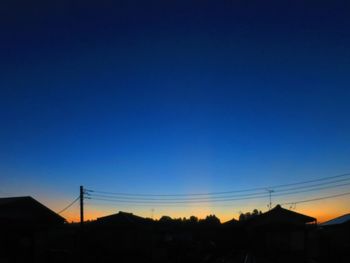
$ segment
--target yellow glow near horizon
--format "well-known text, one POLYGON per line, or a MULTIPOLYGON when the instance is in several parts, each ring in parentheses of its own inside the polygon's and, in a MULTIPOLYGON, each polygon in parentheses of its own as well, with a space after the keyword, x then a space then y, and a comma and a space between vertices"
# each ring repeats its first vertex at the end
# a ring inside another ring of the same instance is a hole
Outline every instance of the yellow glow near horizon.
MULTIPOLYGON (((207 215, 214 214, 223 222, 229 221, 234 218, 238 220, 238 214, 234 214, 228 211, 224 211, 217 213, 209 208, 201 208, 197 210, 193 209, 185 209, 181 212, 172 211, 168 211, 168 213, 159 213, 155 212, 153 218, 156 219, 160 219, 162 215, 167 215, 173 218, 181 218, 185 217, 188 218, 193 215, 201 219, 205 218, 207 215)), ((301 207, 294 210, 293 211, 311 216, 316 218, 319 224, 336 217, 340 216, 349 212, 349 209, 340 209, 343 207, 337 207, 331 205, 325 210, 323 206, 311 207, 301 207)), ((151 212, 147 211, 135 211, 124 209, 116 210, 112 211, 109 209, 104 210, 103 209, 96 211, 88 211, 85 215, 85 220, 94 220, 101 217, 116 213, 120 211, 130 212, 134 214, 139 216, 151 218, 151 212)), ((78 222, 80 219, 78 212, 68 212, 62 216, 66 218, 68 222, 78 222)), ((289 207, 284 207, 287 209, 289 207)))
MULTIPOLYGON (((267 211, 266 200, 263 200, 259 202, 253 200, 239 206, 234 204, 230 205, 228 204, 220 206, 216 203, 212 203, 196 205, 191 203, 180 206, 148 206, 142 207, 122 205, 117 206, 110 204, 91 204, 87 203, 85 207, 85 220, 94 220, 101 217, 117 213, 120 211, 129 212, 139 216, 157 219, 164 215, 174 218, 188 218, 193 215, 201 219, 206 217, 207 215, 214 214, 223 222, 230 220, 233 218, 238 219, 240 212, 250 212, 255 208, 264 212, 267 211)), ((297 204, 293 211, 314 217, 320 223, 350 212, 350 208, 348 200, 348 195, 333 199, 327 199, 313 202, 297 204)), ((79 209, 79 205, 77 202, 72 208, 62 213, 62 216, 66 218, 68 222, 77 222, 80 220, 79 209)), ((52 207, 62 207, 58 201, 51 203, 52 207)), ((282 206, 287 209, 291 208, 286 205, 282 206)), ((54 209, 54 211, 59 211, 58 209, 54 209)))

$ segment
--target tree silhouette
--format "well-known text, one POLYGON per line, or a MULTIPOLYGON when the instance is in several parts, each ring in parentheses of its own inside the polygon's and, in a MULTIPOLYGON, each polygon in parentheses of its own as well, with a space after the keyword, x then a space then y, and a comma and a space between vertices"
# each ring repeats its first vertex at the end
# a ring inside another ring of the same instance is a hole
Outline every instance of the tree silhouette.
POLYGON ((173 219, 169 216, 162 216, 159 220, 159 222, 164 222, 165 223, 173 221, 173 219))
POLYGON ((190 222, 193 223, 198 223, 198 218, 195 216, 191 216, 189 219, 190 222))
POLYGON ((241 213, 239 217, 239 221, 243 221, 257 216, 262 214, 262 212, 256 209, 255 209, 251 212, 241 213))
POLYGON ((214 215, 210 215, 206 216, 206 218, 199 221, 201 223, 203 223, 209 225, 216 225, 220 224, 220 219, 218 218, 213 214, 214 215))

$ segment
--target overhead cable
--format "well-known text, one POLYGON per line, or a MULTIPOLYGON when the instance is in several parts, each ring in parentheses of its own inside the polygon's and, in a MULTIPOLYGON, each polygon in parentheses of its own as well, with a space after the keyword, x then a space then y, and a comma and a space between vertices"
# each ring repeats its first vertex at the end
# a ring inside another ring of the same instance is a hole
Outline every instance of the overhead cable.
POLYGON ((217 192, 200 193, 178 194, 156 194, 134 193, 116 192, 112 192, 95 190, 87 189, 86 191, 90 193, 106 194, 110 195, 136 197, 179 197, 184 196, 182 197, 191 196, 206 196, 225 195, 235 193, 237 193, 263 191, 267 189, 273 189, 275 190, 279 188, 284 188, 292 186, 301 186, 299 188, 303 187, 307 187, 306 185, 311 183, 320 182, 324 181, 324 184, 331 183, 333 182, 326 182, 338 178, 345 178, 338 181, 344 181, 350 179, 350 173, 346 173, 337 175, 325 177, 311 180, 296 182, 297 183, 282 184, 264 187, 260 187, 240 190, 236 190, 217 192))
POLYGON ((79 196, 75 199, 68 205, 64 208, 57 213, 60 214, 62 213, 68 209, 76 202, 80 199, 80 196, 79 196))

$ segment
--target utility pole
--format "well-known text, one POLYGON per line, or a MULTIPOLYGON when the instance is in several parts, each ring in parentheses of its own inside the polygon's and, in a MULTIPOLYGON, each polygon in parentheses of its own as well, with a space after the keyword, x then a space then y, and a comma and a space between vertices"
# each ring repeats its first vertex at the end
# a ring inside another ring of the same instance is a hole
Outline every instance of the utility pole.
POLYGON ((77 261, 81 263, 85 262, 84 245, 84 231, 83 227, 84 221, 84 190, 83 186, 80 186, 80 220, 79 239, 79 246, 78 244, 79 252, 79 261, 77 261))
POLYGON ((80 224, 82 228, 84 221, 84 190, 83 186, 80 186, 80 224))

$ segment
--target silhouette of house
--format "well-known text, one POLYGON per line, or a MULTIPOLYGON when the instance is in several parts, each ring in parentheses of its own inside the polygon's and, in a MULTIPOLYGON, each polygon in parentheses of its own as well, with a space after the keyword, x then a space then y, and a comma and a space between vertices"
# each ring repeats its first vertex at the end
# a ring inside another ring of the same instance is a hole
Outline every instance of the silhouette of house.
POLYGON ((23 196, 25 197, 20 197, 0 198, 0 221, 2 225, 21 225, 25 226, 34 225, 46 225, 63 224, 66 220, 62 217, 50 209, 33 198, 29 196, 23 196))
POLYGON ((98 218, 97 219, 97 223, 102 224, 123 225, 121 226, 130 225, 141 225, 150 223, 152 220, 138 216, 134 215, 135 214, 119 211, 118 213, 98 218))
POLYGON ((36 200, 28 196, 22 197, 0 198, 0 245, 2 252, 0 255, 0 261, 9 262, 45 262, 38 259, 42 258, 46 252, 45 247, 48 243, 48 233, 52 230, 64 225, 65 219, 36 200))
POLYGON ((274 253, 284 252, 301 251, 299 252, 305 251, 308 241, 308 234, 311 229, 315 228, 317 220, 315 218, 283 208, 278 204, 276 207, 266 212, 244 221, 242 223, 250 242, 251 242, 265 250, 270 251, 274 251, 274 253), (262 243, 264 247, 261 247, 262 243))
POLYGON ((325 260, 324 262, 348 262, 350 257, 350 214, 346 214, 335 218, 321 224, 320 225, 319 233, 320 239, 320 250, 321 258, 325 260))
POLYGON ((152 220, 137 216, 133 214, 120 211, 118 213, 98 218, 90 225, 91 229, 90 233, 96 243, 96 246, 101 246, 103 244, 105 252, 104 257, 112 259, 119 258, 121 262, 137 262, 142 260, 142 258, 134 259, 136 257, 147 254, 151 250, 152 240, 152 220), (138 250, 138 254, 134 252, 138 250))
POLYGON ((347 214, 340 216, 325 222, 319 225, 322 227, 326 227, 337 226, 344 224, 349 224, 350 222, 350 214, 347 214))
POLYGON ((234 218, 230 220, 223 223, 221 224, 224 226, 237 226, 239 221, 234 218))
POLYGON ((256 226, 276 225, 279 224, 287 225, 302 226, 309 223, 317 223, 317 222, 316 218, 315 218, 302 214, 286 209, 282 208, 279 204, 277 206, 270 210, 260 215, 254 217, 250 220, 246 221, 250 221, 251 225, 256 226))

